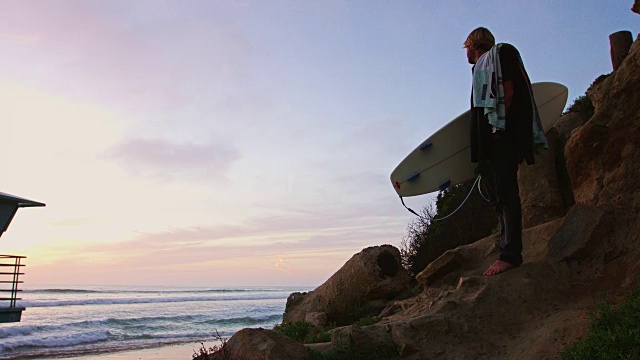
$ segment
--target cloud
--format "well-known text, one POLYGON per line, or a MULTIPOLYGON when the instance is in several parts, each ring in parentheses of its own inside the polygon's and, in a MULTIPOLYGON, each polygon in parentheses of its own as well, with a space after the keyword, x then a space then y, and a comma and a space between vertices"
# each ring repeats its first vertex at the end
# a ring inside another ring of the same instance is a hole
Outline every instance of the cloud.
POLYGON ((203 227, 188 227, 172 229, 166 232, 140 233, 127 241, 96 244, 90 242, 79 244, 53 244, 37 253, 30 254, 30 274, 34 282, 46 282, 57 267, 73 269, 72 274, 65 277, 66 281, 85 283, 99 281, 106 283, 147 283, 152 278, 185 283, 210 284, 212 274, 220 275, 215 281, 224 281, 236 286, 240 284, 318 284, 336 270, 355 253, 368 246, 396 242, 400 238, 389 234, 387 226, 394 223, 391 219, 370 220, 366 222, 349 220, 321 225, 321 220, 309 218, 252 218, 246 226, 215 225, 203 227))
POLYGON ((109 148, 103 153, 103 157, 115 160, 131 173, 136 176, 156 178, 168 181, 179 179, 196 180, 206 179, 208 181, 222 178, 232 163, 240 158, 240 154, 235 148, 222 144, 201 144, 190 142, 178 143, 159 138, 147 139, 139 138, 126 140, 109 148))
POLYGON ((275 269, 286 274, 287 275, 291 277, 292 275, 292 271, 286 268, 285 267, 285 260, 281 258, 278 258, 270 269, 275 269))
POLYGON ((69 96, 85 99, 120 109, 161 113, 189 106, 205 92, 209 103, 246 78, 246 66, 249 59, 249 45, 240 33, 236 25, 223 15, 216 5, 205 2, 141 1, 133 3, 126 1, 99 2, 67 1, 54 3, 31 1, 0 4, 0 39, 7 40, 0 43, 3 67, 8 68, 19 77, 69 96))
POLYGON ((66 227, 69 226, 71 227, 76 226, 81 226, 92 223, 92 220, 88 218, 66 218, 68 219, 64 219, 53 221, 49 225, 56 226, 66 227))

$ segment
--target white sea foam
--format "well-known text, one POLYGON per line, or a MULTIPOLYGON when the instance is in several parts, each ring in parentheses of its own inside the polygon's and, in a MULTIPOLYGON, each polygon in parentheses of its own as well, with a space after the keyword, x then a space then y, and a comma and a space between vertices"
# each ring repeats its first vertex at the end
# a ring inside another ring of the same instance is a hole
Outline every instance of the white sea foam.
MULTIPOLYGON (((192 343, 197 344, 201 341, 212 341, 217 333, 224 337, 229 337, 244 327, 270 327, 281 321, 288 295, 302 289, 253 289, 157 288, 88 286, 84 287, 33 287, 24 291, 20 305, 26 307, 21 323, 9 324, 0 324, 0 359, 69 357, 89 353, 111 352, 181 343, 192 343)), ((187 353, 185 359, 193 354, 187 353)))
POLYGON ((6 339, 10 337, 17 336, 21 336, 28 335, 34 332, 36 328, 35 326, 30 326, 18 325, 20 326, 4 327, 0 328, 0 339, 6 339))
POLYGON ((105 305, 128 304, 157 303, 192 302, 236 301, 252 300, 256 301, 282 298, 282 295, 275 294, 271 295, 261 295, 243 296, 197 296, 165 297, 160 296, 156 297, 148 297, 110 298, 104 297, 63 300, 51 300, 47 299, 39 300, 32 300, 25 298, 17 303, 19 306, 28 307, 45 307, 50 306, 54 307, 88 305, 105 305))
POLYGON ((4 339, 0 345, 0 354, 5 351, 10 351, 22 348, 46 348, 63 347, 79 345, 93 343, 106 340, 109 338, 109 330, 101 330, 99 331, 92 331, 75 333, 57 336, 53 335, 42 337, 36 337, 32 336, 28 337, 18 337, 10 339, 4 339))

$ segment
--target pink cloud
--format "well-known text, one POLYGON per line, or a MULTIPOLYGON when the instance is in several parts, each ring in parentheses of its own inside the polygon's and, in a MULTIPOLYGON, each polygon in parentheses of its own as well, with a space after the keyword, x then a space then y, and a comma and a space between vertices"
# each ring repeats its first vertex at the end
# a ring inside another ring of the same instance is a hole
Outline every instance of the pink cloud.
POLYGON ((231 87, 245 76, 245 68, 249 56, 247 43, 231 24, 217 12, 214 5, 206 3, 188 3, 155 1, 127 2, 74 1, 56 2, 26 1, 4 2, 0 7, 0 34, 9 41, 0 45, 3 56, 2 62, 27 81, 45 85, 53 91, 127 110, 161 112, 187 106, 202 93, 208 93, 210 101, 213 93, 231 87))
POLYGON ((205 179, 209 181, 216 178, 222 178, 232 163, 241 157, 237 150, 229 146, 221 144, 198 144, 189 142, 177 143, 157 138, 155 139, 131 139, 112 146, 103 153, 104 157, 115 160, 131 173, 138 176, 157 178, 170 181, 177 179, 200 180, 205 179))

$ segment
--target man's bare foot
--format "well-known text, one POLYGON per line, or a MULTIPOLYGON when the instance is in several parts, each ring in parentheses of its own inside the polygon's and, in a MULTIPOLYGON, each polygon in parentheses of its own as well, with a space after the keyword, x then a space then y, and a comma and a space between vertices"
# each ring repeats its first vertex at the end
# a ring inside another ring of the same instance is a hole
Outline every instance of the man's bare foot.
POLYGON ((514 265, 504 261, 498 260, 497 259, 489 268, 489 269, 484 272, 485 277, 486 276, 490 276, 498 274, 515 267, 514 265))

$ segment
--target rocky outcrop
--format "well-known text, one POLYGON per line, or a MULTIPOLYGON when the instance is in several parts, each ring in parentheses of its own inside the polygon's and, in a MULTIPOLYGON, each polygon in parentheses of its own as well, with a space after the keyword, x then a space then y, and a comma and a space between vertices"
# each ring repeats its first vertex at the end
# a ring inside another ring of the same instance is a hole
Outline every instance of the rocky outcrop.
POLYGON ((601 270, 602 276, 611 277, 607 282, 608 287, 616 286, 623 289, 630 287, 636 280, 635 275, 640 269, 640 264, 636 259, 640 256, 640 252, 637 245, 640 240, 640 219, 637 215, 640 211, 640 131, 640 40, 635 40, 629 53, 618 69, 608 76, 598 78, 588 91, 595 108, 595 114, 585 125, 576 130, 567 143, 565 152, 567 156, 566 162, 576 202, 598 208, 604 212, 611 222, 609 234, 599 240, 600 251, 595 252, 584 267, 601 270))
POLYGON ((565 215, 569 209, 575 202, 565 162, 565 146, 572 133, 588 120, 588 115, 583 113, 578 109, 574 109, 561 116, 546 134, 549 145, 549 150, 539 151, 535 158, 536 162, 534 165, 520 164, 518 174, 518 178, 522 208, 523 228, 530 228, 561 217, 565 215))
POLYGON ((286 336, 273 331, 260 328, 257 329, 245 328, 236 333, 222 348, 223 349, 213 355, 212 360, 230 360, 235 359, 258 360, 293 360, 306 359, 310 357, 310 352, 308 348, 298 343, 286 336))
POLYGON ((631 10, 636 13, 640 14, 640 0, 635 0, 634 4, 631 10))
POLYGON ((549 256, 557 259, 563 261, 581 260, 593 253, 599 245, 603 243, 603 238, 608 236, 611 230, 607 219, 604 212, 596 207, 580 204, 574 205, 564 219, 562 225, 549 242, 549 256))
POLYGON ((481 274, 495 259, 497 252, 495 245, 496 236, 491 236, 472 244, 459 247, 444 254, 430 265, 421 276, 422 281, 427 284, 424 291, 414 298, 394 301, 390 304, 400 310, 391 315, 385 316, 380 323, 365 327, 349 326, 335 329, 332 334, 332 344, 345 351, 364 355, 373 348, 376 354, 385 354, 374 359, 507 359, 511 358, 528 359, 552 358, 557 355, 557 347, 542 347, 528 353, 524 350, 525 344, 508 348, 503 346, 504 339, 516 337, 524 331, 538 329, 548 337, 550 332, 560 337, 572 332, 584 333, 587 316, 578 317, 562 304, 570 297, 570 275, 568 267, 564 263, 548 262, 548 242, 562 226, 563 218, 524 231, 524 255, 527 260, 521 267, 497 277, 486 277, 481 274), (544 318, 558 313, 551 323, 544 323, 544 318))
POLYGON ((593 85, 589 92, 595 108, 595 115, 583 126, 575 132, 568 141, 565 149, 567 168, 571 181, 576 202, 589 205, 603 207, 614 206, 619 207, 637 195, 639 187, 640 169, 638 159, 640 159, 640 89, 640 41, 635 41, 629 54, 618 70, 603 80, 593 85))
POLYGON ((308 293, 294 293, 289 296, 283 318, 284 323, 300 322, 308 320, 307 315, 311 313, 325 313, 328 321, 340 324, 353 320, 354 313, 368 304, 375 304, 375 300, 389 300, 408 289, 410 279, 407 271, 401 264, 400 253, 396 247, 389 245, 383 245, 364 249, 349 260, 331 277, 323 284, 316 289, 308 293))
POLYGON ((529 228, 563 216, 567 210, 567 206, 564 201, 563 194, 558 181, 558 172, 556 166, 556 158, 557 154, 555 150, 558 145, 558 132, 547 132, 547 139, 550 146, 548 150, 540 151, 535 157, 536 164, 528 165, 524 163, 519 165, 518 178, 522 208, 522 222, 523 228, 529 228))

